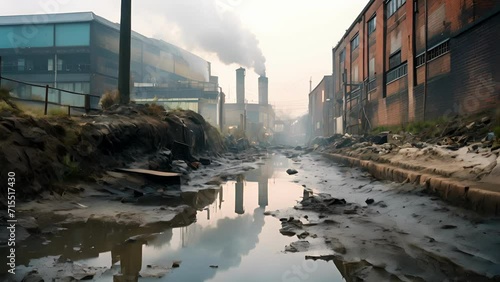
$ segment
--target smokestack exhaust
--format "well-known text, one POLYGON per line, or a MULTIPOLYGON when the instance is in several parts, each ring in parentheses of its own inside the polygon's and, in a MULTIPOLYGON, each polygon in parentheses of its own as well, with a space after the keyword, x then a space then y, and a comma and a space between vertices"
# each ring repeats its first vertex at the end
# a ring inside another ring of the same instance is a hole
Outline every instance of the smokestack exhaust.
POLYGON ((268 104, 268 78, 264 75, 263 75, 259 77, 258 82, 259 100, 259 104, 266 105, 268 104))
POLYGON ((236 84, 237 104, 244 104, 245 102, 245 74, 246 70, 244 68, 240 67, 240 68, 236 70, 236 84))

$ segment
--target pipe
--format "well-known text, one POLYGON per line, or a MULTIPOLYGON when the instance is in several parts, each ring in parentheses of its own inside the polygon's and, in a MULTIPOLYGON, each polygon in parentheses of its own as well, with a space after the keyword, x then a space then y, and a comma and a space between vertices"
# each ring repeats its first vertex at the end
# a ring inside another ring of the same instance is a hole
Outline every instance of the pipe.
POLYGON ((427 0, 424 3, 425 7, 425 51, 424 55, 425 61, 425 70, 424 87, 423 108, 423 119, 425 122, 426 116, 426 110, 427 104, 426 99, 427 101, 428 87, 428 5, 427 0))

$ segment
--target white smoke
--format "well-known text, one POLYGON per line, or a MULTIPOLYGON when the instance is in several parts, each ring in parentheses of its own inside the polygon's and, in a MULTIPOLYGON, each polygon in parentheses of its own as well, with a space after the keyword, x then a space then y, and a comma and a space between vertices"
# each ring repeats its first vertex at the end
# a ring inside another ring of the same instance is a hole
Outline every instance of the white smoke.
MULTIPOLYGON (((244 27, 240 19, 231 7, 238 1, 234 0, 169 0, 165 1, 158 1, 158 4, 151 8, 154 14, 160 14, 174 31, 177 37, 190 49, 198 49, 217 54, 220 61, 226 64, 238 64, 244 67, 254 69, 257 74, 264 75, 266 69, 265 64, 266 60, 259 46, 259 42, 256 37, 251 31, 244 27)), ((167 38, 163 38, 173 44, 177 42, 172 42, 167 38)))

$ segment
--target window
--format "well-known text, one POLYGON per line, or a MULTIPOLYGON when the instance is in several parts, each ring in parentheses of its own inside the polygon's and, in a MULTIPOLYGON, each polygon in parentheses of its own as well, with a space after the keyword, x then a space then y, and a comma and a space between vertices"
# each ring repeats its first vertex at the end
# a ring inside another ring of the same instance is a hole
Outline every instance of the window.
POLYGON ((57 62, 57 69, 58 71, 62 71, 63 69, 63 61, 62 59, 58 59, 57 62))
POLYGON ((376 16, 372 17, 368 22, 368 33, 369 35, 375 32, 376 28, 376 16))
POLYGON ((54 69, 54 60, 52 59, 48 59, 47 71, 53 71, 54 69))
POLYGON ((20 58, 19 60, 18 58, 17 67, 18 71, 24 71, 25 69, 25 60, 24 58, 20 58))
POLYGON ((398 79, 407 75, 407 63, 404 63, 398 67, 388 72, 387 73, 386 80, 387 78, 387 84, 388 84, 398 79))
POLYGON ((402 5, 406 3, 406 0, 390 0, 386 2, 387 18, 391 17, 402 5))
MULTIPOLYGON (((430 61, 439 57, 449 52, 450 51, 449 40, 446 40, 446 41, 435 46, 431 48, 427 51, 427 60, 430 61)), ((425 52, 416 57, 416 63, 415 61, 416 67, 417 67, 421 66, 425 64, 425 52)))
POLYGON ((0 41, 0 48, 13 49, 21 48, 48 47, 52 47, 54 38, 53 25, 47 25, 25 24, 27 25, 5 26, 0 26, 0 38, 3 38, 0 41))
POLYGON ((88 46, 90 43, 90 24, 86 23, 77 23, 73 24, 58 24, 55 29, 56 33, 56 46, 64 46, 62 47, 71 46, 88 46))
POLYGON ((359 37, 357 33, 351 41, 351 51, 353 51, 357 49, 359 45, 359 37))
POLYGON ((339 59, 340 63, 346 62, 345 61, 345 56, 346 58, 345 54, 346 56, 345 51, 345 49, 343 49, 339 55, 339 59))
POLYGON ((398 51, 394 53, 389 57, 389 69, 392 69, 400 65, 401 63, 401 51, 398 51))

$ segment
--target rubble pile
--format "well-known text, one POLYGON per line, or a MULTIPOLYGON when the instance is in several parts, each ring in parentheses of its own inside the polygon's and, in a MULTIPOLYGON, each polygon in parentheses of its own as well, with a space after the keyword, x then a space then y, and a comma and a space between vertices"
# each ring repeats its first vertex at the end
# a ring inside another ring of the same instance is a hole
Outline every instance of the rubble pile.
POLYGON ((500 160, 500 136, 496 136, 495 131, 498 122, 488 115, 476 119, 455 118, 449 121, 425 127, 413 134, 410 130, 394 132, 388 131, 373 135, 335 135, 327 138, 323 137, 317 137, 311 142, 308 150, 329 154, 337 154, 364 160, 369 160, 381 163, 387 163, 412 170, 424 170, 444 176, 477 181, 485 180, 492 183, 500 179, 500 175, 492 177, 488 175, 499 170, 500 160))

